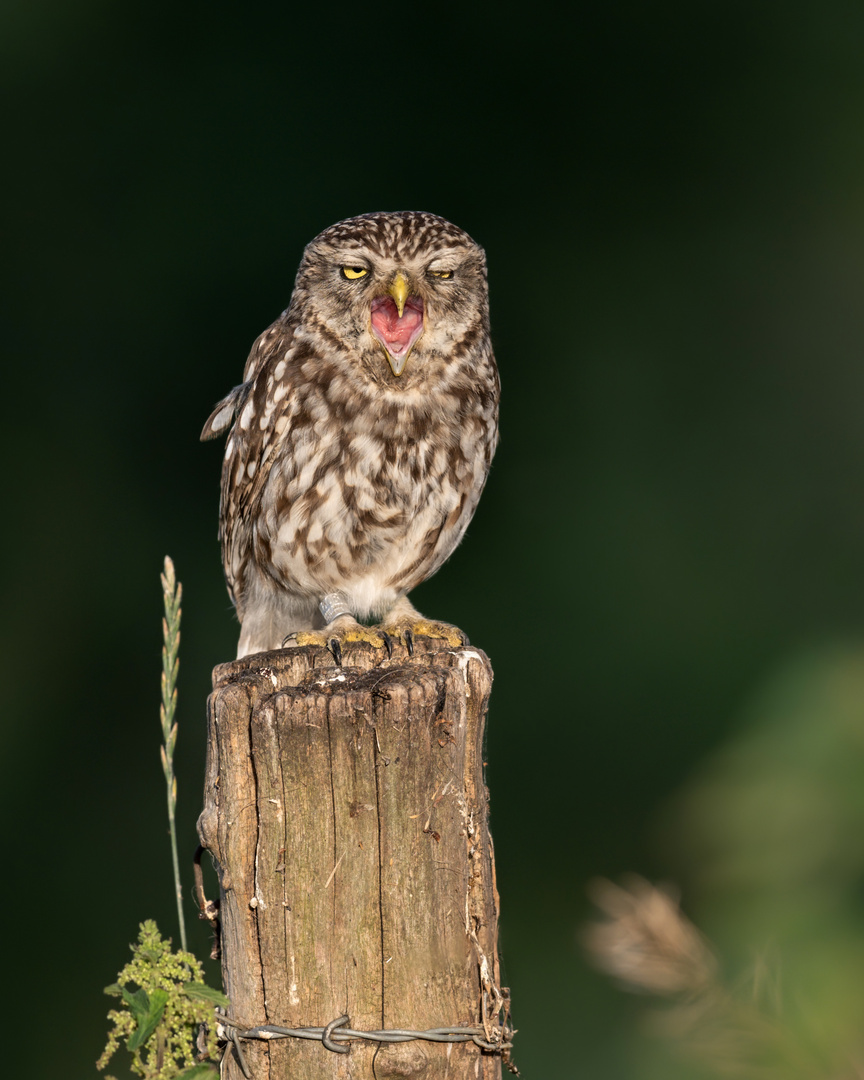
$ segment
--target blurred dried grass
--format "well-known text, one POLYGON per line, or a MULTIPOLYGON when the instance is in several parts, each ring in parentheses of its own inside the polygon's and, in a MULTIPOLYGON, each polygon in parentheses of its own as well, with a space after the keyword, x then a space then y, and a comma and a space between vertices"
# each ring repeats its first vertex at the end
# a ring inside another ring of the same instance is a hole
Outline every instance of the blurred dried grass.
POLYGON ((584 942, 596 966, 631 990, 668 999, 647 1018, 649 1030, 670 1040, 702 1075, 751 1077, 755 1080, 853 1080, 864 1076, 864 649, 855 642, 810 651, 793 658, 766 681, 743 712, 734 735, 693 773, 663 813, 658 830, 667 863, 674 867, 700 924, 711 929, 712 946, 680 909, 677 893, 632 876, 620 886, 604 880, 592 883, 589 892, 606 919, 585 929, 584 942))
POLYGON ((676 1049, 711 1074, 723 1077, 745 1077, 754 1080, 860 1080, 864 1075, 863 1057, 849 1053, 841 1066, 820 1046, 808 1042, 802 1031, 781 1021, 777 973, 762 958, 753 968, 749 978, 735 991, 724 985, 718 961, 702 934, 681 912, 677 899, 668 888, 659 888, 636 876, 629 877, 624 888, 602 878, 591 883, 590 894, 607 919, 585 927, 583 941, 595 964, 629 990, 671 998, 671 1004, 647 1017, 649 1030, 673 1043, 676 1049))
POLYGON ((680 911, 677 898, 669 889, 657 888, 638 876, 630 875, 624 888, 604 879, 595 879, 589 886, 589 896, 608 918, 585 929, 585 944, 598 966, 621 982, 628 988, 656 994, 698 994, 708 987, 715 976, 717 962, 702 936, 680 911))

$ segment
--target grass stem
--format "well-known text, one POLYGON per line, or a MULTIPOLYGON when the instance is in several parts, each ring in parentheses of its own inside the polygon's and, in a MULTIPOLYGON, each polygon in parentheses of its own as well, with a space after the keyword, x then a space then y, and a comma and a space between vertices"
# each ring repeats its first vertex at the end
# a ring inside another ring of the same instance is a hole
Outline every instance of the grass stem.
POLYGON ((176 683, 179 664, 178 654, 180 639, 182 585, 176 581, 173 561, 166 556, 161 577, 164 605, 161 689, 162 699, 160 714, 164 744, 161 748, 161 759, 167 787, 167 803, 176 897, 182 951, 187 951, 186 933, 182 905, 182 890, 179 866, 175 819, 177 792, 177 783, 173 765, 173 757, 178 730, 174 717, 177 699, 176 683))

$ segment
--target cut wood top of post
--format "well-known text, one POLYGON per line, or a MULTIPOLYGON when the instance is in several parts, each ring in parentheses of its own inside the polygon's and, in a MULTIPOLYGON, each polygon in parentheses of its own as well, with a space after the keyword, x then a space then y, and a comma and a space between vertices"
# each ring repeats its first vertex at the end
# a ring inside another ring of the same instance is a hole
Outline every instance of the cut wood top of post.
POLYGON ((363 684, 369 683, 370 673, 379 673, 383 678, 381 686, 384 690, 388 672, 413 667, 459 667, 468 676, 468 664, 476 663, 485 669, 487 679, 491 682, 492 672, 489 660, 484 652, 470 645, 453 647, 435 639, 416 638, 412 657, 401 644, 395 644, 392 657, 388 658, 385 651, 364 642, 343 644, 342 665, 338 665, 329 650, 316 646, 292 647, 249 655, 237 660, 220 664, 213 669, 213 689, 218 690, 241 680, 252 679, 270 683, 273 689, 307 685, 312 686, 320 682, 320 689, 354 680, 363 675, 363 684))

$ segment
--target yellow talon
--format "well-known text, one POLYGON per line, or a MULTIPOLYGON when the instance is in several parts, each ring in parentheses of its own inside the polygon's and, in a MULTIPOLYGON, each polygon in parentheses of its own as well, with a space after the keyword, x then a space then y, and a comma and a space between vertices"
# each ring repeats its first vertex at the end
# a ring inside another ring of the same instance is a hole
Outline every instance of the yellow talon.
POLYGON ((464 643, 463 638, 456 628, 443 623, 435 623, 424 620, 419 620, 410 628, 415 636, 424 636, 443 640, 453 647, 459 647, 464 643))
POLYGON ((384 637, 374 629, 359 625, 349 629, 327 633, 320 631, 301 631, 291 635, 294 642, 299 646, 312 645, 329 649, 332 638, 344 643, 365 642, 381 649, 385 644, 384 637))
POLYGON ((366 642, 376 647, 384 647, 384 640, 382 636, 371 628, 361 627, 357 629, 347 631, 343 636, 343 640, 347 642, 366 642))

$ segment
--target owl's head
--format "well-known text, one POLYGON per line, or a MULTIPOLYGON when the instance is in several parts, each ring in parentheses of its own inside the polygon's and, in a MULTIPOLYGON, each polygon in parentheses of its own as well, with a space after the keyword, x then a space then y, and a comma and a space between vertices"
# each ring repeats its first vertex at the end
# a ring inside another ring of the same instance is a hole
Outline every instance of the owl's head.
POLYGON ((342 221, 325 230, 306 247, 298 274, 292 306, 305 322, 315 318, 342 346, 359 353, 367 362, 388 362, 394 376, 401 376, 412 354, 421 364, 424 358, 449 356, 458 343, 488 329, 488 307, 485 254, 469 235, 441 217, 423 212, 371 213, 342 221))

